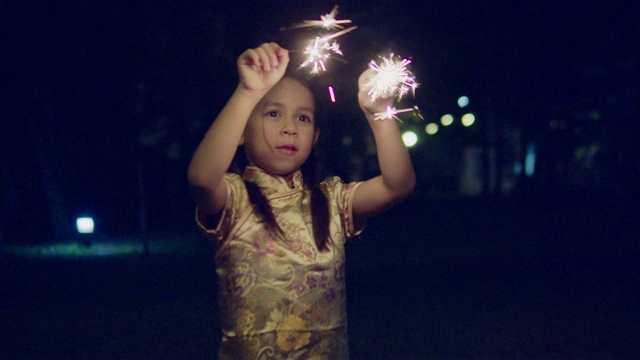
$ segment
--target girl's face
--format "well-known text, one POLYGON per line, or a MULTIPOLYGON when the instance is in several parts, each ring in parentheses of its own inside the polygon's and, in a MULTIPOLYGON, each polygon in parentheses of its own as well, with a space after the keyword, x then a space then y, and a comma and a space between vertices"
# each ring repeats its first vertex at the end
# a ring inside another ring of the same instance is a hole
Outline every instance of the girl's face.
POLYGON ((315 110, 313 94, 303 84, 291 78, 285 77, 275 86, 265 96, 253 111, 240 143, 245 145, 245 152, 250 164, 261 168, 273 174, 282 176, 289 181, 295 171, 299 169, 307 159, 319 135, 319 130, 315 125, 315 110))

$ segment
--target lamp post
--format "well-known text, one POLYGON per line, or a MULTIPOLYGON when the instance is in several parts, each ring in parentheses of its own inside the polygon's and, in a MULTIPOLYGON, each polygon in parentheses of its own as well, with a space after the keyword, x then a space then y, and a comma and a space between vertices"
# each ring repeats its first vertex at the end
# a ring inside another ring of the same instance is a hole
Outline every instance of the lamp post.
POLYGON ((76 228, 81 237, 81 241, 84 246, 91 247, 91 238, 95 228, 95 224, 93 218, 89 216, 81 216, 76 219, 76 228))

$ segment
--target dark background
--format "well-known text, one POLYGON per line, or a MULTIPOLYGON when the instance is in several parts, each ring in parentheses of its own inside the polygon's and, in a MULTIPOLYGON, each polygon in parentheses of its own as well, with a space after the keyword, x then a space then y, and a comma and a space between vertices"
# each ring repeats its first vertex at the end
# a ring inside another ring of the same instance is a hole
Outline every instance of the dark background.
MULTIPOLYGON (((64 237, 77 215, 93 214, 103 232, 180 231, 189 225, 191 204, 184 173, 193 150, 236 84, 235 59, 244 49, 276 39, 300 54, 309 31, 279 31, 281 27, 328 13, 334 4, 303 5, 295 2, 222 2, 114 1, 12 2, 3 2, 4 60, 2 144, 3 238, 24 237, 25 223, 38 223, 29 230, 38 240, 44 236, 64 237)), ((426 3, 379 1, 342 3, 338 18, 350 18, 359 28, 339 39, 347 62, 330 62, 330 71, 318 77, 321 84, 335 87, 339 101, 326 107, 330 122, 321 138, 328 170, 348 178, 363 178, 375 174, 375 159, 367 148, 370 136, 355 102, 355 81, 370 59, 393 52, 413 59, 413 70, 421 85, 413 102, 423 111, 424 122, 406 117, 402 126, 420 133, 421 142, 411 151, 421 180, 420 193, 459 196, 464 149, 477 148, 485 159, 478 176, 484 180, 483 195, 508 194, 517 190, 540 192, 598 190, 616 192, 634 191, 638 173, 638 29, 631 15, 639 6, 621 2, 588 1, 578 6, 570 2, 524 1, 434 1, 426 3), (476 114, 478 121, 471 129, 446 129, 429 138, 422 130, 426 123, 437 122, 443 114, 463 115, 455 100, 464 94, 472 100, 466 110, 476 114), (531 178, 514 174, 513 167, 523 163, 527 146, 536 146, 537 169, 531 178), (502 178, 511 181, 509 190, 499 191, 502 178), (486 161, 491 152, 498 166, 492 170, 486 161), (489 175, 499 178, 490 187, 489 175)))
MULTIPOLYGON (((341 1, 338 18, 350 18, 359 29, 339 38, 346 62, 334 61, 317 80, 323 86, 334 85, 339 102, 325 104, 329 122, 320 139, 327 171, 353 181, 377 173, 367 126, 355 102, 356 78, 373 57, 391 52, 413 59, 412 69, 421 84, 415 97, 404 102, 420 107, 424 120, 404 116, 401 128, 418 132, 419 143, 410 150, 420 181, 415 195, 403 205, 369 222, 366 233, 350 246, 350 314, 353 354, 355 358, 462 357, 632 357, 638 354, 638 257, 637 186, 640 174, 638 109, 640 102, 638 3, 625 1, 420 1, 341 1), (430 137, 421 130, 447 112, 459 117, 469 110, 476 115, 476 124, 468 129, 455 124, 430 137), (536 165, 533 175, 522 172, 528 149, 535 149, 536 165), (455 100, 464 94, 471 99, 468 108, 459 109, 455 100), (470 173, 478 186, 470 192, 464 176, 470 173)), ((2 76, 0 142, 0 247, 30 246, 77 240, 73 223, 78 215, 94 216, 99 239, 113 241, 124 238, 183 240, 197 254, 73 261, 2 255, 7 327, 23 325, 8 338, 7 356, 104 357, 208 357, 216 342, 215 298, 211 254, 195 230, 186 170, 191 154, 237 82, 235 60, 242 50, 275 40, 298 52, 311 32, 279 28, 328 13, 335 2, 251 1, 4 1, 0 7, 2 76), (97 302, 114 316, 93 311, 97 302)))

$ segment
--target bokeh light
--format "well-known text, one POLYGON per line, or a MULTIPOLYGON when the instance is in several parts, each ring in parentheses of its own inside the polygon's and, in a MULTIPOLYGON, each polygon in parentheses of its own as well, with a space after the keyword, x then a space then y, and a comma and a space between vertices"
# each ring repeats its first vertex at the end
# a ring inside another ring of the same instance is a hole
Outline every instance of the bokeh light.
POLYGON ((408 148, 412 147, 416 145, 418 141, 418 137, 415 132, 411 131, 407 131, 402 134, 402 139, 406 147, 408 148))
POLYGON ((430 135, 433 135, 437 133, 439 129, 438 125, 435 123, 430 123, 425 126, 425 132, 430 135))
POLYGON ((93 218, 89 217, 79 217, 76 221, 76 225, 78 233, 85 234, 90 234, 94 232, 94 223, 93 218))
POLYGON ((453 116, 450 114, 446 114, 442 116, 440 120, 442 125, 444 126, 448 126, 452 124, 454 120, 453 116))
POLYGON ((471 113, 467 113, 463 115, 461 119, 462 124, 466 127, 472 126, 475 122, 475 115, 471 113))

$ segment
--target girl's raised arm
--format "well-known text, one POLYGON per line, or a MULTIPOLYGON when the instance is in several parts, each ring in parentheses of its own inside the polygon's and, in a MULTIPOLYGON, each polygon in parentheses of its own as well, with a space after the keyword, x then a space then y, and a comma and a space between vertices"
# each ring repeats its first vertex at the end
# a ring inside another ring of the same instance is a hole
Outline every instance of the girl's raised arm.
POLYGON ((365 115, 372 130, 375 141, 379 166, 381 175, 368 180, 359 186, 353 196, 353 215, 356 226, 360 225, 369 217, 379 213, 393 206, 413 192, 416 182, 416 178, 410 156, 407 149, 402 140, 399 127, 394 120, 374 120, 375 113, 386 111, 387 107, 393 104, 393 98, 382 99, 372 102, 364 87, 373 72, 369 69, 362 73, 358 81, 358 98, 359 104, 365 115))
POLYGON ((222 179, 230 166, 241 140, 246 125, 253 110, 265 94, 284 76, 289 60, 288 52, 275 43, 266 43, 254 49, 247 50, 241 54, 237 61, 237 65, 240 81, 234 92, 206 133, 194 154, 188 168, 188 179, 194 193, 195 200, 201 212, 210 216, 216 216, 223 208, 227 199, 226 183, 222 179))

